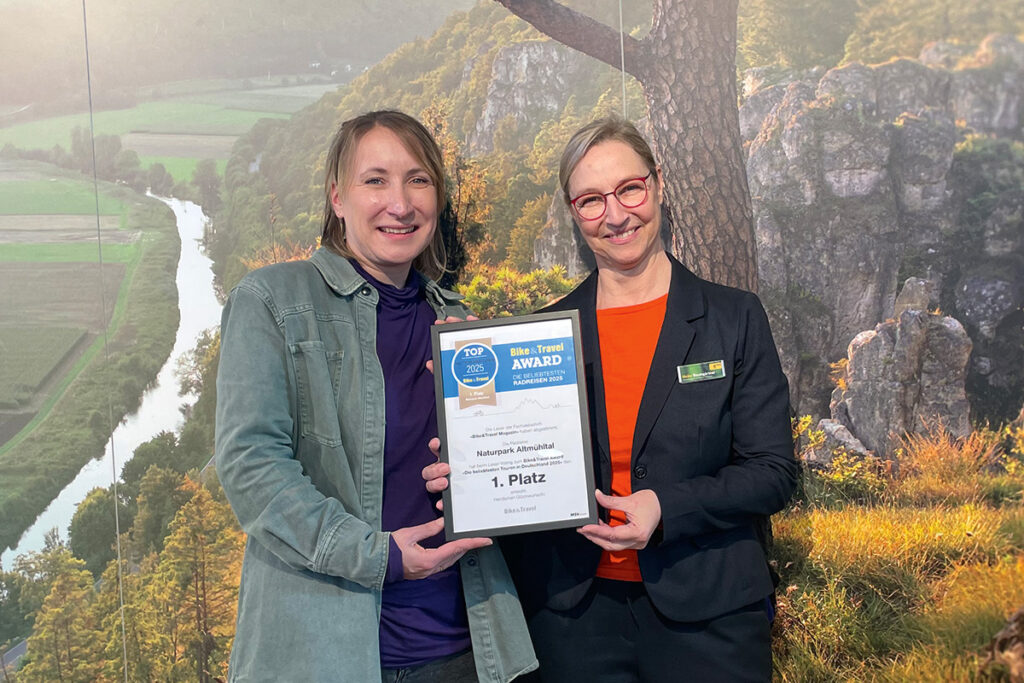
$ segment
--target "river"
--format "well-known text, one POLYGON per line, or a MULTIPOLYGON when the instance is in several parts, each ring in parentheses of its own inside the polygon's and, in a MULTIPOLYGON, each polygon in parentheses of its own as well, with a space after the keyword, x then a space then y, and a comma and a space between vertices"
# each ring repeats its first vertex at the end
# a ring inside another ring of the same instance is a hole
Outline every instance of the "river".
POLYGON ((207 219, 198 205, 183 200, 159 198, 174 211, 182 247, 176 273, 180 321, 171 355, 159 372, 155 384, 144 393, 138 410, 129 416, 117 427, 105 446, 104 455, 87 463, 72 482, 68 484, 22 535, 16 548, 6 551, 0 558, 3 568, 10 569, 18 555, 43 549, 46 532, 56 527, 65 540, 70 522, 77 506, 93 488, 107 488, 137 447, 162 431, 179 431, 183 423, 182 406, 193 404, 197 396, 179 394, 176 370, 180 358, 192 349, 202 331, 219 325, 221 305, 216 296, 210 260, 203 254, 201 244, 207 219))

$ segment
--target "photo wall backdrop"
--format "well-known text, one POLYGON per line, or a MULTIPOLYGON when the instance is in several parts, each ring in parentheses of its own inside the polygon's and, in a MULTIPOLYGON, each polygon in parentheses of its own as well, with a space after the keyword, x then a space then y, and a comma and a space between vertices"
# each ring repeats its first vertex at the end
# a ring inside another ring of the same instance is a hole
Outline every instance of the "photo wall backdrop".
POLYGON ((528 312, 567 292, 590 268, 556 184, 558 157, 571 132, 596 117, 615 113, 635 121, 652 143, 666 179, 665 246, 701 276, 757 291, 769 313, 790 386, 805 485, 790 509, 777 517, 770 559, 782 577, 775 637, 777 679, 969 680, 1003 661, 984 648, 1024 599, 1024 193, 1024 7, 1006 0, 967 6, 942 0, 880 2, 779 0, 517 1, 296 4, 126 2, 70 3, 2 0, 0 9, 0 327, 0 677, 16 680, 210 680, 227 674, 243 537, 211 471, 220 302, 244 273, 263 264, 308 256, 318 246, 325 147, 340 121, 369 109, 398 108, 422 118, 442 144, 462 239, 463 267, 449 279, 483 318, 528 312))

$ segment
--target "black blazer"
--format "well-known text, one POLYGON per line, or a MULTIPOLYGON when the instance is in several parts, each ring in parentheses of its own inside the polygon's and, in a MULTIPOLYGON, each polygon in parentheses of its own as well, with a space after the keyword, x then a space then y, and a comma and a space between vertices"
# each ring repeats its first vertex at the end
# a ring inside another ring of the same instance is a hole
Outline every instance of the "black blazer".
MULTIPOLYGON (((638 558, 645 587, 657 609, 675 621, 700 621, 766 598, 774 589, 757 528, 771 514, 781 510, 793 492, 800 469, 793 450, 787 385, 763 308, 754 294, 700 280, 673 258, 672 275, 664 321, 638 413, 632 452, 632 490, 651 489, 659 496, 663 523, 638 558), (684 384, 678 381, 677 366, 723 360, 726 377, 684 384)), ((580 602, 591 584, 602 551, 572 529, 500 538, 527 615, 545 605, 565 611, 580 602)), ((608 493, 611 473, 605 403, 616 398, 605 396, 596 319, 597 271, 567 296, 544 310, 579 309, 597 486, 608 493)))

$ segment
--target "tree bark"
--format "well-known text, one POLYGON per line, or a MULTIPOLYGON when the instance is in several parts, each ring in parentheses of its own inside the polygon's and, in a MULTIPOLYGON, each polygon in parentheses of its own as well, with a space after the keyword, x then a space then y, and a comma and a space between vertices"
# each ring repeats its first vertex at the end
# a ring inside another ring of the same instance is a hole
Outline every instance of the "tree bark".
MULTIPOLYGON (((642 84, 652 125, 654 150, 662 165, 671 235, 670 251, 703 278, 756 292, 757 276, 754 229, 738 120, 735 68, 737 21, 737 0, 655 0, 651 33, 641 41, 625 36, 625 70, 642 84)), ((545 34, 604 63, 620 69, 619 32, 551 0, 495 0, 545 34)))

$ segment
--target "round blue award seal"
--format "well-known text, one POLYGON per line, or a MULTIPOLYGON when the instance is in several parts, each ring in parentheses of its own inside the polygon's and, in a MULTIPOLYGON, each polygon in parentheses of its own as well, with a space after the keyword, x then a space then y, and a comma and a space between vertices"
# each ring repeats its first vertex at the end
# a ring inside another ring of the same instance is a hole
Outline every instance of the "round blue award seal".
POLYGON ((462 347, 455 354, 452 360, 452 372, 457 382, 465 388, 476 388, 486 385, 496 377, 498 363, 496 355, 489 346, 477 342, 473 342, 462 347))

